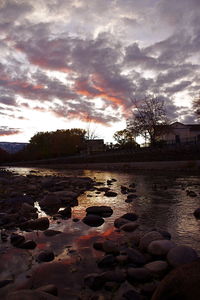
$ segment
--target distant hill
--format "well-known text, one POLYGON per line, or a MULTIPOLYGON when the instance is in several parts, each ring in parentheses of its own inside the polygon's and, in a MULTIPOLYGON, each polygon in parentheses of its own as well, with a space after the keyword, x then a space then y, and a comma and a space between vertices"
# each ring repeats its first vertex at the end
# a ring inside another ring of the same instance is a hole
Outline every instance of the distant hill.
POLYGON ((12 142, 0 142, 0 148, 8 152, 9 153, 15 153, 21 150, 26 146, 28 145, 28 143, 24 143, 12 142))

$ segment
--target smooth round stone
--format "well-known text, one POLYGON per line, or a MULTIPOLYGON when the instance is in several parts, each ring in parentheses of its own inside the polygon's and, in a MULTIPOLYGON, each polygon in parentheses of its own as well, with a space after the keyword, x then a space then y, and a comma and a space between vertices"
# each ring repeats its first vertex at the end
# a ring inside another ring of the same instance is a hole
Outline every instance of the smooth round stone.
POLYGON ((61 231, 54 230, 50 229, 47 230, 43 232, 45 236, 52 237, 50 236, 54 236, 61 233, 61 231))
POLYGON ((169 251, 167 255, 167 260, 169 264, 173 267, 176 267, 183 264, 190 263, 198 259, 198 255, 196 251, 192 248, 188 246, 176 246, 169 251))
POLYGON ((132 280, 140 282, 145 282, 149 281, 152 277, 151 272, 146 268, 142 267, 140 268, 129 268, 127 272, 129 278, 132 280))
POLYGON ((48 229, 49 225, 49 219, 46 217, 43 217, 39 218, 35 220, 31 220, 24 223, 20 226, 21 229, 25 229, 26 231, 26 229, 39 230, 44 230, 48 229))
POLYGON ((136 221, 138 219, 138 215, 134 213, 127 213, 123 215, 120 217, 130 221, 136 221))
POLYGON ((168 269, 168 265, 166 261, 165 261, 159 260, 161 261, 154 261, 149 263, 143 266, 155 275, 164 275, 168 269))
POLYGON ((139 248, 142 250, 147 250, 148 246, 151 242, 157 240, 161 240, 165 238, 158 232, 156 231, 152 231, 147 233, 140 239, 139 248))
POLYGON ((10 238, 10 241, 12 245, 16 247, 20 246, 20 244, 24 243, 25 239, 25 237, 21 235, 13 233, 10 238))
POLYGON ((116 219, 115 218, 114 225, 116 228, 119 228, 124 225, 130 222, 130 221, 124 218, 121 217, 116 219))
POLYGON ((35 249, 37 245, 33 240, 28 240, 26 241, 21 244, 20 244, 19 248, 26 249, 35 249))
POLYGON ((138 227, 139 225, 137 223, 133 222, 128 222, 130 223, 125 224, 119 228, 121 229, 119 230, 122 230, 126 232, 131 232, 135 231, 138 227))
POLYGON ((39 262, 48 262, 53 260, 54 258, 54 253, 50 251, 44 251, 42 252, 38 255, 37 260, 39 262))
POLYGON ((47 284, 49 285, 42 286, 36 289, 38 291, 44 292, 52 295, 57 296, 58 292, 58 291, 57 287, 53 284, 47 284))
POLYGON ((96 273, 93 273, 86 275, 84 279, 84 281, 85 285, 89 287, 91 289, 95 291, 96 291, 102 288, 105 282, 105 280, 101 274, 96 273))
POLYGON ((83 217, 82 222, 89 226, 93 227, 97 227, 102 225, 104 223, 104 219, 101 217, 97 215, 94 215, 91 214, 87 215, 84 219, 83 217))
POLYGON ((105 282, 109 282, 111 281, 121 283, 119 282, 124 282, 126 279, 126 272, 124 270, 118 269, 117 270, 109 271, 102 273, 103 279, 104 277, 105 282))
POLYGON ((176 246, 174 243, 168 240, 156 240, 151 242, 148 247, 148 252, 153 255, 161 256, 165 256, 170 250, 171 249, 176 246))

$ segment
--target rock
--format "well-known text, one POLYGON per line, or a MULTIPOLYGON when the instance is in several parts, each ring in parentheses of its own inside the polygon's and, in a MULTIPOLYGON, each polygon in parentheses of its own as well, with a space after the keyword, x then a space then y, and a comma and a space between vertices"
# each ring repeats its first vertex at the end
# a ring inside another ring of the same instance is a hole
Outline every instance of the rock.
POLYGON ((11 279, 7 279, 5 280, 1 280, 0 283, 0 288, 2 288, 11 283, 13 283, 13 280, 11 279))
POLYGON ((139 268, 128 268, 127 273, 128 277, 131 281, 146 282, 152 279, 152 275, 150 271, 146 268, 143 267, 139 268))
POLYGON ((40 262, 48 262, 54 260, 54 253, 50 251, 46 251, 48 250, 41 252, 37 257, 37 261, 40 262))
POLYGON ((121 230, 125 231, 126 232, 132 232, 136 230, 138 227, 140 225, 135 222, 128 222, 128 223, 121 226, 120 229, 121 230))
POLYGON ((40 291, 46 293, 56 296, 58 295, 58 291, 56 286, 53 284, 47 284, 49 285, 42 286, 36 289, 36 291, 40 291))
POLYGON ((142 300, 142 298, 136 290, 134 290, 134 287, 126 281, 122 283, 120 287, 117 291, 112 299, 115 300, 142 300))
POLYGON ((70 218, 71 216, 71 207, 66 207, 65 209, 59 210, 58 214, 59 213, 63 218, 70 218))
POLYGON ((36 249, 34 248, 38 245, 32 240, 28 240, 24 242, 19 245, 18 247, 22 249, 36 249))
POLYGON ((63 232, 55 230, 49 229, 43 232, 45 236, 52 237, 50 236, 54 236, 63 232))
POLYGON ((127 199, 136 199, 138 196, 137 195, 132 193, 132 194, 127 195, 127 199))
POLYGON ((91 215, 87 215, 84 219, 83 217, 82 222, 88 225, 88 226, 95 227, 101 226, 104 222, 104 219, 97 215, 95 215, 89 214, 91 215))
POLYGON ((84 281, 85 285, 89 287, 91 289, 95 291, 96 291, 102 288, 105 282, 105 281, 102 275, 97 273, 91 273, 93 274, 89 274, 85 276, 84 281))
POLYGON ((21 243, 22 244, 25 240, 25 237, 21 235, 13 233, 10 238, 10 240, 11 244, 15 247, 19 247, 21 243))
POLYGON ((133 202, 133 199, 132 198, 128 198, 124 201, 127 203, 129 203, 133 202))
POLYGON ((125 219, 120 217, 120 218, 115 219, 114 224, 115 227, 118 228, 119 228, 124 225, 130 222, 129 220, 125 219))
POLYGON ((176 267, 183 264, 190 263, 198 259, 198 255, 194 249, 190 247, 186 246, 176 246, 169 251, 167 255, 167 260, 169 264, 173 267, 176 267))
POLYGON ((138 246, 139 243, 142 235, 143 234, 139 231, 136 231, 132 232, 130 235, 129 233, 128 239, 128 243, 134 244, 134 245, 138 246))
POLYGON ((136 221, 138 219, 138 215, 134 213, 127 213, 123 215, 122 214, 121 218, 131 221, 136 221))
POLYGON ((106 268, 113 267, 116 263, 116 258, 112 255, 107 255, 105 256, 101 259, 97 262, 99 263, 97 263, 99 268, 106 268))
POLYGON ((141 290, 141 294, 144 295, 148 296, 146 297, 151 297, 158 285, 159 285, 158 282, 147 282, 149 283, 145 283, 142 287, 141 290))
POLYGON ((160 277, 158 276, 163 276, 168 271, 168 267, 169 267, 166 261, 165 261, 159 260, 161 261, 154 261, 149 263, 143 266, 147 269, 154 275, 160 277))
POLYGON ((20 229, 24 230, 28 229, 35 230, 44 230, 48 229, 49 225, 49 219, 46 217, 42 217, 40 218, 39 218, 35 220, 31 220, 21 224, 20 227, 20 229))
POLYGON ((142 250, 147 250, 148 246, 151 242, 156 240, 160 240, 164 239, 162 235, 159 232, 155 231, 151 231, 147 233, 140 239, 139 248, 142 250))
POLYGON ((120 283, 125 281, 126 279, 126 272, 124 270, 120 269, 116 269, 111 271, 107 271, 103 273, 102 274, 103 279, 104 277, 105 282, 115 282, 120 283))
POLYGON ((58 299, 58 298, 54 296, 47 293, 42 292, 37 290, 20 290, 8 294, 5 300, 51 300, 58 299))
POLYGON ((145 256, 140 252, 136 249, 131 248, 127 248, 123 251, 127 254, 128 258, 128 260, 132 263, 139 266, 142 265, 144 265, 146 262, 145 256))
POLYGON ((96 214, 102 217, 110 217, 112 215, 113 211, 111 207, 109 206, 90 206, 92 207, 88 207, 86 210, 87 214, 92 214, 96 215, 96 214))
POLYGON ((163 237, 165 239, 170 240, 171 239, 171 235, 168 231, 162 230, 157 230, 163 237))
POLYGON ((117 193, 112 191, 107 191, 107 193, 106 191, 104 195, 108 197, 116 197, 117 195, 117 193))
POLYGON ((119 247, 116 242, 109 240, 105 240, 107 241, 103 242, 102 247, 103 251, 107 253, 109 253, 118 254, 119 252, 119 247))
POLYGON ((21 206, 20 210, 19 211, 20 214, 23 215, 24 215, 37 212, 37 208, 36 208, 31 205, 27 203, 23 203, 21 206))
POLYGON ((162 256, 166 256, 170 249, 171 249, 176 246, 174 243, 168 240, 155 240, 157 241, 152 241, 148 246, 148 252, 153 255, 162 256))
POLYGON ((94 242, 93 244, 93 248, 96 250, 100 251, 104 251, 103 248, 103 242, 94 242))
POLYGON ((194 211, 193 215, 194 213, 195 218, 200 219, 200 208, 198 208, 194 211))
POLYGON ((191 197, 196 197, 197 195, 194 191, 190 190, 186 190, 187 195, 191 197))
POLYGON ((200 299, 200 284, 199 286, 200 278, 200 260, 195 262, 179 266, 172 271, 166 276, 163 279, 158 286, 153 295, 152 300, 170 300, 174 299, 195 300, 200 299))

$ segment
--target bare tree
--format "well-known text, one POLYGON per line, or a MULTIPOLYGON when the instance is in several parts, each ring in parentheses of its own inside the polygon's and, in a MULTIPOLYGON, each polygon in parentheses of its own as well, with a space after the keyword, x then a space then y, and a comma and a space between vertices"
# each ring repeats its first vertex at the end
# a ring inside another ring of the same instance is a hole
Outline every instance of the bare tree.
POLYGON ((97 130, 96 126, 94 126, 94 124, 89 116, 87 116, 86 121, 87 123, 86 132, 85 136, 86 140, 93 140, 98 138, 98 136, 96 132, 97 130))
POLYGON ((142 135, 146 140, 148 140, 152 146, 156 143, 157 139, 163 132, 167 127, 162 125, 168 125, 166 114, 164 101, 154 96, 149 96, 139 101, 133 100, 133 117, 129 120, 128 124, 128 128, 133 131, 136 136, 142 135))

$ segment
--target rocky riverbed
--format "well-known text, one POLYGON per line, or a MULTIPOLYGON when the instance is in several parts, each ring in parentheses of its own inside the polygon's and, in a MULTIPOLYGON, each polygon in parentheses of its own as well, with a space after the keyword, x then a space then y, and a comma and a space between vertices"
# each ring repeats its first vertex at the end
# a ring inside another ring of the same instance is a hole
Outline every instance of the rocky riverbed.
MULTIPOLYGON (((73 208, 78 206, 78 200, 85 192, 103 195, 104 199, 117 199, 119 192, 112 188, 117 179, 111 178, 105 182, 99 182, 89 177, 77 176, 37 176, 33 170, 26 177, 4 170, 0 170, 0 218, 1 238, 0 261, 0 299, 43 299, 118 300, 151 299, 155 300, 176 299, 200 299, 200 289, 198 285, 200 277, 200 265, 198 253, 191 247, 175 243, 169 232, 160 228, 154 228, 144 229, 140 223, 140 216, 133 212, 124 213, 115 218, 112 226, 107 227, 105 221, 113 216, 116 207, 111 207, 105 200, 97 205, 89 206, 76 217, 73 216, 73 208), (67 231, 64 225, 68 222, 67 231)), ((127 185, 120 185, 120 193, 125 196, 125 203, 133 203, 137 197, 137 184, 133 182, 127 185)), ((197 197, 196 192, 187 189, 188 197, 197 197)), ((199 218, 198 209, 193 217, 199 218)))

